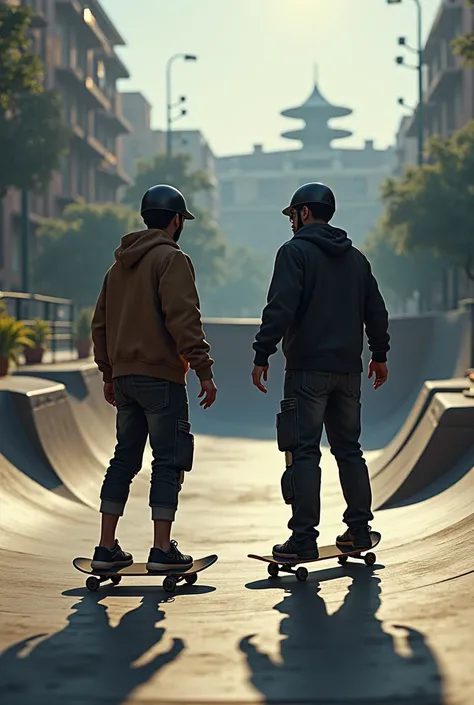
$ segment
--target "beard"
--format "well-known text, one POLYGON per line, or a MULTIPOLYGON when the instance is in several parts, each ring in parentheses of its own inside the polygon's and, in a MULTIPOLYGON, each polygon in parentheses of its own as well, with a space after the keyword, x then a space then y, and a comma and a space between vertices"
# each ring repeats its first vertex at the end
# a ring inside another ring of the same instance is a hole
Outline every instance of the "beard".
POLYGON ((294 224, 294 231, 295 233, 304 226, 303 219, 302 221, 301 213, 297 210, 297 215, 294 224))
POLYGON ((184 224, 184 218, 180 218, 180 225, 173 235, 173 239, 176 244, 179 240, 183 230, 184 224))

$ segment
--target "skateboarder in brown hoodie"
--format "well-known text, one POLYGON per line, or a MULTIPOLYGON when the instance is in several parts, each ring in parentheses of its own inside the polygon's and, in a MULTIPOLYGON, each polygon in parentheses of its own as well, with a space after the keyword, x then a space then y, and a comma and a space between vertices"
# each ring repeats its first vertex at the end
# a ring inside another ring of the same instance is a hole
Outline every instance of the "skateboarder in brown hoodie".
POLYGON ((102 486, 101 495, 102 532, 91 566, 96 569, 130 565, 134 557, 122 549, 115 537, 117 523, 124 510, 132 480, 141 468, 145 444, 149 437, 153 454, 150 499, 151 515, 154 522, 154 543, 148 558, 147 569, 186 568, 192 564, 192 556, 181 554, 171 534, 184 472, 191 470, 193 461, 193 437, 190 431, 187 393, 185 379, 188 369, 193 368, 201 383, 201 405, 205 410, 215 402, 217 389, 213 381, 210 345, 205 341, 192 263, 177 244, 185 222, 195 218, 188 210, 183 194, 169 185, 158 185, 149 189, 142 198, 141 213, 147 229, 125 235, 115 253, 115 262, 106 274, 93 319, 92 330, 95 360, 103 376, 105 400, 117 408, 117 444, 102 486))

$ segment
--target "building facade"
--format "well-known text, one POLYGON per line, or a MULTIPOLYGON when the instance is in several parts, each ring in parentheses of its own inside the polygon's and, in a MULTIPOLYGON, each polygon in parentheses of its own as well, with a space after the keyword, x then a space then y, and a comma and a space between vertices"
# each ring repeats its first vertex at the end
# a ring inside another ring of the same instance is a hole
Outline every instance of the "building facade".
MULTIPOLYGON (((424 143, 431 137, 437 135, 447 138, 474 118, 474 70, 464 66, 460 58, 453 53, 452 41, 457 37, 474 33, 474 8, 462 0, 442 0, 424 48, 423 57, 424 61, 423 130, 424 143)), ((453 306, 460 299, 474 296, 474 283, 468 279, 462 268, 447 266, 444 273, 444 278, 439 288, 437 305, 446 308, 453 306)), ((398 161, 397 174, 401 174, 406 166, 417 162, 417 131, 418 107, 412 116, 403 118, 397 138, 397 157, 398 161)))
MULTIPOLYGON (((452 42, 455 38, 474 32, 474 8, 462 0, 442 0, 424 49, 425 77, 424 103, 423 108, 424 140, 433 135, 448 137, 461 128, 470 120, 474 118, 474 73, 472 69, 465 67, 459 57, 453 53, 452 42)), ((407 127, 406 134, 409 139, 416 137, 418 109, 411 118, 407 127)))
MULTIPOLYGON (((62 98, 65 122, 71 127, 72 135, 68 155, 64 160, 60 172, 54 174, 48 186, 42 194, 29 194, 30 250, 34 258, 35 246, 35 228, 42 217, 58 217, 66 205, 80 199, 90 202, 116 201, 119 188, 131 181, 121 166, 120 137, 132 129, 122 114, 121 97, 116 88, 117 79, 130 77, 127 69, 115 51, 116 45, 123 45, 124 41, 97 0, 27 0, 35 13, 31 31, 34 49, 44 64, 45 88, 58 90, 62 98)), ((19 290, 21 285, 21 195, 11 188, 4 200, 0 247, 0 289, 19 290)), ((18 0, 9 0, 9 4, 23 4, 18 0)))
POLYGON ((301 185, 310 181, 323 181, 335 191, 337 202, 337 213, 332 223, 348 230, 355 244, 360 245, 381 214, 379 195, 380 183, 394 170, 395 154, 394 149, 376 150, 372 141, 367 141, 362 149, 342 149, 332 146, 332 141, 343 139, 351 134, 348 130, 330 127, 327 121, 349 115, 352 111, 348 108, 331 105, 323 96, 316 84, 311 95, 303 105, 285 110, 282 115, 304 121, 304 128, 286 131, 283 136, 288 139, 298 141, 301 148, 284 151, 265 152, 262 145, 256 145, 252 154, 222 157, 217 160, 217 173, 220 191, 221 225, 233 245, 247 245, 272 256, 279 245, 292 236, 288 222, 280 212, 286 207, 293 192, 301 185))
MULTIPOLYGON (((137 172, 137 161, 142 160, 149 160, 155 156, 166 154, 166 131, 151 128, 152 108, 142 93, 134 92, 122 93, 122 102, 123 114, 132 126, 132 132, 123 138, 123 163, 125 171, 134 179, 137 172)), ((219 216, 219 207, 217 183, 215 169, 215 158, 211 148, 202 133, 197 130, 173 130, 172 135, 172 153, 190 156, 190 169, 206 172, 213 187, 210 192, 199 194, 196 200, 197 205, 209 211, 216 221, 219 216)))

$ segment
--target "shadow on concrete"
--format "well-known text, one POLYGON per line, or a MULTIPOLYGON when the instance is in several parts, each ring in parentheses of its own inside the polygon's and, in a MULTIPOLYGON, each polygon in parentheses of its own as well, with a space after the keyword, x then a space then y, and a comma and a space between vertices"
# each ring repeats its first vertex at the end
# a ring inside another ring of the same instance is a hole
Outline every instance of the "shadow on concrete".
MULTIPOLYGON (((166 615, 159 605, 179 598, 179 596, 164 596, 155 590, 140 590, 141 601, 138 607, 125 613, 116 625, 111 624, 108 607, 100 602, 111 595, 111 591, 90 592, 82 588, 65 592, 65 596, 82 597, 73 607, 74 611, 67 619, 67 626, 53 635, 38 634, 21 641, 6 650, 0 658, 0 700, 3 705, 78 705, 105 702, 109 705, 117 705, 126 702, 133 690, 147 682, 159 671, 178 658, 186 647, 183 638, 174 638, 162 648, 160 644, 165 634, 164 622, 166 615)), ((201 586, 199 590, 190 591, 186 594, 201 594, 212 589, 201 586)), ((128 597, 134 592, 115 588, 113 595, 125 592, 128 597)))
MULTIPOLYGON (((268 648, 268 635, 249 634, 240 641, 240 648, 247 660, 252 685, 263 695, 264 702, 307 703, 330 705, 355 703, 396 705, 400 704, 443 705, 442 678, 435 658, 422 633, 406 626, 383 623, 376 616, 381 603, 380 578, 372 571, 361 565, 313 573, 306 583, 298 583, 292 576, 266 582, 266 590, 284 590, 284 599, 272 608, 284 615, 280 623, 278 643, 268 648), (352 579, 342 605, 333 612, 330 600, 326 603, 320 595, 322 583, 345 575, 352 579)), ((263 580, 246 585, 250 589, 265 589, 263 580)))

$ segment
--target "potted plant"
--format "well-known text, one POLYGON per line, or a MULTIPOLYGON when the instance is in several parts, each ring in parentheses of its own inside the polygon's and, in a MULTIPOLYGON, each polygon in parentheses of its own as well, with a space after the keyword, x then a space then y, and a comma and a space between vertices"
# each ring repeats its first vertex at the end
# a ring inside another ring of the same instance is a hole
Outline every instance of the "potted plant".
POLYGON ((36 319, 31 327, 31 332, 30 337, 34 346, 30 347, 26 347, 24 351, 25 361, 27 365, 34 364, 40 364, 42 361, 47 342, 51 336, 52 330, 48 322, 40 319, 36 319))
POLYGON ((75 321, 75 331, 74 329, 76 347, 79 359, 88 358, 91 354, 91 347, 92 343, 91 338, 91 325, 93 313, 93 309, 85 308, 80 310, 75 321))
POLYGON ((4 310, 0 312, 0 377, 4 377, 8 374, 10 363, 19 364, 19 356, 24 349, 30 347, 34 344, 31 339, 31 331, 21 321, 17 321, 14 317, 10 316, 4 310))

